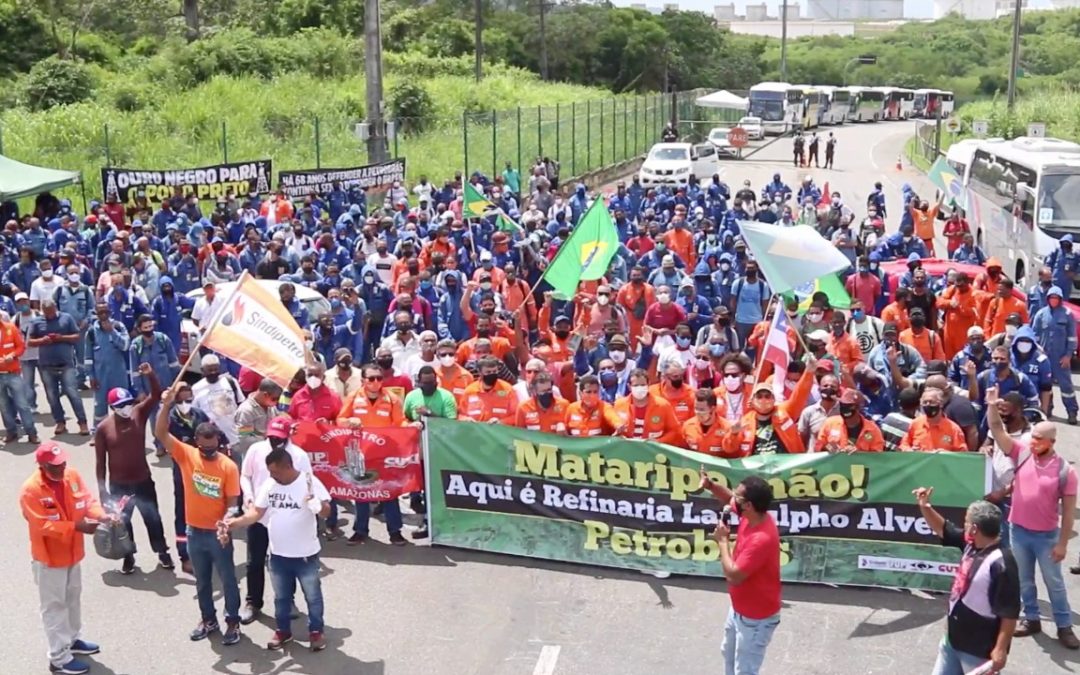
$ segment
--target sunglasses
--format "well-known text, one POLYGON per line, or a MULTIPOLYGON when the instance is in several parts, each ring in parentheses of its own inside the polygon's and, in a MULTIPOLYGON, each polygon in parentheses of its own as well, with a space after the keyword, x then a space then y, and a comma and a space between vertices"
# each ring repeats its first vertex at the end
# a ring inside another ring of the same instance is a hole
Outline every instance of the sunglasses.
POLYGON ((365 380, 369 382, 377 381, 381 381, 384 379, 383 376, 379 375, 380 376, 369 376, 365 377, 365 380))

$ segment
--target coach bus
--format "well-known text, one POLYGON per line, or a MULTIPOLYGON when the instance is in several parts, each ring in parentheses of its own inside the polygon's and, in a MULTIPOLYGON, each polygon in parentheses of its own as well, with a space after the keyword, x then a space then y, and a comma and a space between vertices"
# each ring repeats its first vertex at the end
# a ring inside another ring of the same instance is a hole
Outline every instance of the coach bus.
POLYGON ((883 110, 883 93, 879 90, 869 87, 854 86, 849 88, 850 97, 849 113, 847 119, 856 122, 876 122, 881 118, 883 110))
POLYGON ((875 90, 881 91, 883 96, 882 119, 887 120, 904 120, 910 118, 914 107, 914 90, 891 87, 879 87, 875 90))
MULTIPOLYGON (((1059 247, 1059 239, 1066 234, 1080 235, 1080 144, 1053 138, 1021 137, 1013 140, 984 139, 962 144, 955 152, 951 147, 947 159, 957 172, 966 188, 967 216, 978 241, 988 256, 998 257, 1005 266, 1005 272, 1024 288, 1049 254, 1059 247)), ((1072 299, 1080 298, 1080 290, 1075 286, 1067 291, 1072 299)))
POLYGON ((936 118, 939 114, 942 119, 949 117, 952 113, 955 105, 953 92, 939 89, 918 89, 913 92, 913 116, 929 119, 936 118))
POLYGON ((850 104, 850 92, 847 88, 825 87, 819 87, 825 94, 825 103, 827 103, 827 108, 823 118, 823 123, 831 125, 843 124, 847 120, 850 104))
POLYGON ((815 128, 822 124, 822 117, 825 107, 822 102, 828 99, 825 94, 818 88, 807 85, 796 85, 796 87, 802 91, 803 95, 802 126, 804 129, 815 128))
POLYGON ((749 91, 748 115, 761 118, 765 133, 775 135, 784 134, 802 125, 803 119, 803 90, 788 83, 778 82, 762 82, 751 87, 749 91))

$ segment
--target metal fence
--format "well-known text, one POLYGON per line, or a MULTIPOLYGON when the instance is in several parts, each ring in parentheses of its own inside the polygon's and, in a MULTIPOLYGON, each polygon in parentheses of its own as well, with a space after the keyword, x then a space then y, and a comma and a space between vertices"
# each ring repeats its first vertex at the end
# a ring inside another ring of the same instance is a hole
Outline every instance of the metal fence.
POLYGON ((942 153, 941 144, 942 139, 939 121, 917 121, 914 142, 911 148, 911 159, 924 161, 927 165, 933 164, 942 153))

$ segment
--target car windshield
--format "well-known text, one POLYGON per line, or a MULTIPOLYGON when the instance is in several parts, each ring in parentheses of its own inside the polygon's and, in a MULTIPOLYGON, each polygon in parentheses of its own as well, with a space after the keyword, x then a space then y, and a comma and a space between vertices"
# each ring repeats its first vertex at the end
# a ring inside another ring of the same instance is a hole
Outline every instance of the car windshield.
POLYGON ((679 148, 668 147, 664 148, 654 148, 650 153, 650 159, 665 161, 680 161, 688 159, 688 151, 684 148, 679 148))
POLYGON ((752 126, 761 124, 761 119, 754 117, 745 117, 740 120, 740 124, 745 126, 746 125, 750 125, 752 126))
POLYGON ((1040 226, 1053 229, 1064 229, 1080 231, 1080 174, 1059 174, 1057 175, 1044 175, 1039 180, 1037 221, 1040 226))
POLYGON ((729 129, 713 129, 710 134, 710 139, 717 140, 721 139, 726 140, 729 133, 729 129))

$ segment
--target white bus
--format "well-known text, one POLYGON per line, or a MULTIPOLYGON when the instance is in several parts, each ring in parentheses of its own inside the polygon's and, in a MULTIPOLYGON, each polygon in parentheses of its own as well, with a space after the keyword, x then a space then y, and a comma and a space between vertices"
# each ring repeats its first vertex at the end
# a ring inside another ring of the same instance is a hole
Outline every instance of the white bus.
POLYGON ((853 86, 848 88, 850 92, 849 113, 847 119, 856 122, 877 122, 883 115, 883 92, 871 87, 853 86))
MULTIPOLYGON (((1053 138, 1021 137, 1013 140, 989 139, 964 141, 951 147, 946 158, 967 188, 967 217, 977 240, 988 256, 998 257, 1018 285, 1026 286, 1046 257, 1059 247, 1058 240, 1066 234, 1080 235, 1080 144, 1053 138)), ((1068 290, 1072 298, 1080 297, 1080 288, 1068 290)))
POLYGON ((942 119, 949 117, 954 109, 954 94, 950 91, 935 89, 918 89, 914 91, 913 108, 913 116, 929 119, 935 119, 939 114, 942 119))
POLYGON ((881 91, 883 96, 882 107, 882 120, 904 120, 910 117, 914 107, 914 90, 891 87, 876 87, 874 90, 881 91))
POLYGON ((914 113, 914 90, 904 88, 896 89, 900 96, 900 119, 907 120, 913 117, 914 113))
POLYGON ((842 124, 847 120, 850 107, 850 99, 851 93, 847 88, 827 87, 819 87, 822 91, 826 92, 828 99, 828 109, 826 110, 823 123, 833 125, 842 124))
POLYGON ((749 89, 749 100, 748 115, 761 118, 765 133, 777 135, 786 133, 801 126, 803 118, 803 90, 788 83, 778 82, 763 82, 755 85, 749 89))

